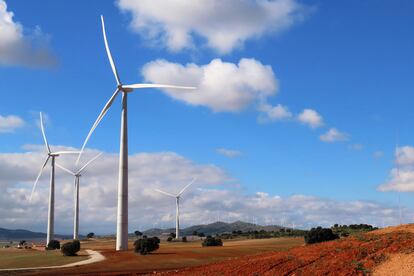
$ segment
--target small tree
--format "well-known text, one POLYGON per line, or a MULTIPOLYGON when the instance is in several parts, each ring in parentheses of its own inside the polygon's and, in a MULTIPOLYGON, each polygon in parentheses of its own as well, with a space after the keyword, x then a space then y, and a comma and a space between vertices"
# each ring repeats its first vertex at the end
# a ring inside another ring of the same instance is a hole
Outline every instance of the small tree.
POLYGON ((169 235, 170 237, 175 238, 176 234, 173 232, 172 231, 169 235))
POLYGON ((134 232, 137 237, 138 235, 138 237, 143 235, 143 233, 137 230, 137 231, 134 232))
POLYGON ((197 236, 201 237, 205 237, 205 234, 202 232, 197 234, 199 235, 197 236))
POLYGON ((305 236, 305 242, 308 244, 317 243, 325 241, 329 241, 332 240, 337 239, 340 237, 338 235, 333 233, 332 229, 328 228, 323 228, 319 226, 320 227, 314 228, 312 228, 305 236))
POLYGON ((192 235, 194 236, 198 236, 198 232, 197 231, 193 231, 192 235))
POLYGON ((60 249, 60 242, 56 240, 52 240, 47 244, 46 249, 47 250, 53 250, 60 249))
POLYGON ((187 242, 187 237, 185 236, 183 237, 182 238, 182 242, 187 242))
POLYGON ((77 240, 73 240, 72 242, 68 242, 62 245, 61 249, 62 253, 66 256, 75 256, 78 254, 76 253, 80 251, 80 242, 77 240))
POLYGON ((216 238, 211 236, 207 236, 207 238, 202 242, 202 246, 204 247, 211 246, 222 246, 223 244, 221 239, 220 238, 216 238))
POLYGON ((173 239, 170 235, 167 239, 168 242, 171 242, 173 239))
POLYGON ((160 239, 157 237, 153 237, 151 238, 141 238, 135 241, 134 244, 135 251, 136 253, 140 253, 141 255, 145 255, 158 249, 159 247, 160 239))
POLYGON ((87 234, 87 238, 89 239, 94 237, 96 235, 92 232, 91 232, 87 234))

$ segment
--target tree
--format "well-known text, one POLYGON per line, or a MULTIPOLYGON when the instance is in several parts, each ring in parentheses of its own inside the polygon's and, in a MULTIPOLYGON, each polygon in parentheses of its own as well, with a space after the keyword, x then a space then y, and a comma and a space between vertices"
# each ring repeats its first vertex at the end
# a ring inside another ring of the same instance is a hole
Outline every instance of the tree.
POLYGON ((205 237, 205 234, 202 232, 197 234, 199 235, 197 236, 201 237, 205 237))
POLYGON ((338 235, 333 233, 332 229, 328 228, 323 228, 319 226, 320 227, 314 228, 312 228, 305 236, 305 242, 308 244, 316 243, 326 241, 334 240, 339 238, 339 236, 338 235))
POLYGON ((182 242, 187 242, 187 237, 185 236, 182 237, 182 242))
POLYGON ((157 237, 154 237, 150 238, 141 238, 135 241, 134 244, 134 248, 136 253, 140 253, 141 255, 145 255, 150 253, 158 249, 159 247, 160 239, 157 237))
POLYGON ((176 235, 175 232, 171 232, 169 235, 170 237, 175 238, 176 235))
POLYGON ((142 236, 143 234, 143 233, 137 230, 137 231, 134 232, 136 236, 142 236))
POLYGON ((51 240, 47 245, 46 250, 51 250, 60 249, 60 242, 56 240, 51 240))
POLYGON ((80 242, 77 240, 73 240, 72 242, 68 242, 62 245, 61 249, 62 253, 66 256, 75 256, 78 254, 76 253, 80 251, 80 242))
POLYGON ((87 234, 87 238, 89 239, 94 237, 96 235, 92 232, 91 232, 87 234))
POLYGON ((193 231, 192 235, 194 236, 198 236, 198 232, 197 231, 193 231))
POLYGON ((204 247, 211 246, 222 246, 223 244, 221 239, 219 238, 214 237, 210 236, 206 236, 208 237, 202 242, 202 246, 204 247))
POLYGON ((173 239, 170 235, 167 239, 168 242, 171 242, 173 239))

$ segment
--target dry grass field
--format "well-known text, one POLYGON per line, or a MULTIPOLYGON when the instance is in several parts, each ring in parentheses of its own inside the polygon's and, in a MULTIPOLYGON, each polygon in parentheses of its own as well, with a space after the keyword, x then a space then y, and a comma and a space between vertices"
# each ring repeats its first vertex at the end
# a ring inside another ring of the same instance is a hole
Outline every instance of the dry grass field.
POLYGON ((203 248, 200 241, 189 242, 185 243, 175 243, 161 242, 159 250, 150 255, 142 256, 133 252, 132 247, 133 240, 130 241, 130 250, 123 252, 117 252, 114 250, 115 240, 103 240, 99 239, 85 242, 82 242, 82 249, 93 249, 101 252, 107 259, 101 262, 80 267, 48 270, 30 271, 25 271, 19 272, 19 274, 30 275, 57 275, 77 275, 81 274, 100 275, 104 273, 108 275, 125 274, 134 274, 151 273, 155 271, 162 271, 179 269, 233 259, 239 257, 250 255, 254 255, 271 251, 284 251, 294 247, 303 245, 303 238, 276 238, 272 239, 248 240, 224 241, 224 247, 209 247, 203 248))
POLYGON ((65 257, 58 251, 41 251, 33 249, 27 249, 5 248, 0 248, 0 269, 11 268, 19 268, 32 267, 49 266, 62 265, 75 262, 84 260, 88 258, 88 254, 82 251, 80 252, 78 256, 72 257, 65 257))

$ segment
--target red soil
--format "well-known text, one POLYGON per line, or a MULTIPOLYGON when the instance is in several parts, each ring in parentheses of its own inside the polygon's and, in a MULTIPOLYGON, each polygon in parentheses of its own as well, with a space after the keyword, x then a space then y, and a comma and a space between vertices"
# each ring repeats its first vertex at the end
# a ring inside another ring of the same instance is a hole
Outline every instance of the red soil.
POLYGON ((301 246, 292 249, 286 252, 277 252, 243 257, 233 260, 176 271, 164 272, 163 275, 171 274, 176 275, 290 275, 364 275, 370 273, 374 267, 385 261, 391 253, 410 253, 414 252, 414 233, 394 229, 394 231, 389 233, 371 233, 339 240, 312 245, 301 246))

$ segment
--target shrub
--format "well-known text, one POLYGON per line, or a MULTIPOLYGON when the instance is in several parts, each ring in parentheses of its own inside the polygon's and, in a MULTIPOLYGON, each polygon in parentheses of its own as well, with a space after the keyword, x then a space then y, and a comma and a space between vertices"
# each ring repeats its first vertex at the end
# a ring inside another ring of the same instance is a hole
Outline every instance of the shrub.
POLYGON ((66 256, 76 256, 78 251, 80 251, 80 242, 77 240, 73 240, 72 242, 68 242, 62 245, 61 249, 62 253, 66 256))
POLYGON ((183 237, 182 238, 182 242, 187 242, 187 237, 185 236, 183 237))
POLYGON ((316 228, 312 228, 305 236, 305 242, 308 244, 316 243, 326 241, 334 240, 339 238, 340 237, 338 235, 333 233, 332 230, 333 229, 318 227, 316 228))
POLYGON ((91 232, 87 234, 87 238, 89 239, 94 237, 96 235, 92 232, 91 232))
POLYGON ((223 244, 221 239, 220 238, 210 237, 212 236, 207 236, 207 238, 202 242, 202 246, 204 247, 209 246, 222 246, 223 244))
POLYGON ((157 237, 153 237, 151 238, 141 238, 135 241, 134 244, 135 252, 140 254, 143 255, 149 254, 149 253, 158 249, 159 247, 160 239, 157 237))
POLYGON ((168 242, 171 242, 173 239, 170 235, 167 239, 168 242))
POLYGON ((199 235, 197 236, 201 237, 205 237, 205 234, 202 232, 197 234, 199 235))
POLYGON ((53 250, 60 249, 60 242, 56 240, 52 240, 47 244, 46 249, 49 250, 53 250))
POLYGON ((137 230, 137 231, 134 232, 136 236, 142 236, 143 234, 143 233, 137 230))

